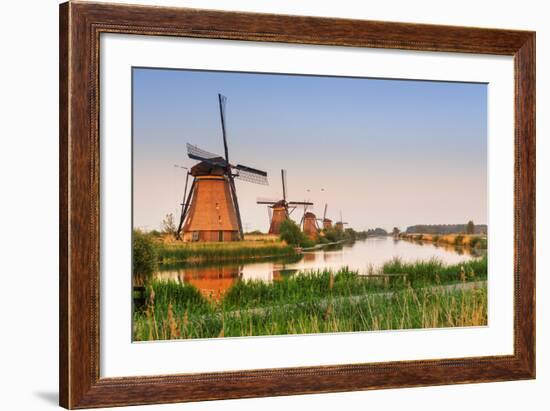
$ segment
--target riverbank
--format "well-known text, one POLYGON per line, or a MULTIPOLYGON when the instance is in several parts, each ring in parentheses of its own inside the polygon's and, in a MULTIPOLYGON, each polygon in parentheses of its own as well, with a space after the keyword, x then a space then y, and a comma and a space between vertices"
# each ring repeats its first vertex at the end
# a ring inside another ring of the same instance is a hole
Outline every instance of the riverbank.
POLYGON ((487 235, 471 234, 446 234, 442 235, 432 234, 408 233, 400 233, 397 238, 412 241, 430 242, 436 244, 443 244, 455 246, 462 246, 483 249, 487 249, 487 235))
POLYGON ((166 241, 165 238, 142 232, 134 229, 132 242, 133 270, 133 275, 148 275, 157 270, 160 266, 179 263, 188 263, 199 264, 203 263, 251 260, 281 257, 292 257, 298 255, 299 251, 295 247, 288 245, 279 239, 267 235, 264 241, 259 239, 230 242, 196 242, 166 241))
POLYGON ((194 286, 171 281, 154 281, 146 287, 146 304, 134 312, 134 339, 138 341, 179 338, 208 338, 226 336, 268 335, 420 328, 485 325, 487 316, 487 298, 486 289, 487 259, 486 257, 461 264, 447 266, 435 260, 413 263, 405 263, 399 260, 391 260, 379 270, 366 275, 345 269, 334 272, 330 270, 302 273, 268 283, 256 280, 238 281, 218 300, 207 299, 194 286), (471 284, 474 286, 447 288, 452 284, 471 284))
POLYGON ((235 242, 214 242, 210 243, 206 242, 185 243, 159 244, 157 250, 159 264, 169 264, 182 262, 193 263, 212 262, 235 261, 246 259, 248 260, 260 258, 286 256, 292 256, 297 254, 296 249, 281 241, 245 241, 235 242))

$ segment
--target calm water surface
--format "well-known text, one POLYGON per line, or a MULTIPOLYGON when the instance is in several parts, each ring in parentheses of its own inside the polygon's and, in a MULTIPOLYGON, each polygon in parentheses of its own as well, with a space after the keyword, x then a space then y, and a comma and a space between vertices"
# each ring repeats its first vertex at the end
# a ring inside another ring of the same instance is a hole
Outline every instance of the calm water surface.
POLYGON ((232 264, 191 265, 183 263, 162 268, 153 276, 157 279, 193 284, 204 294, 213 298, 219 298, 235 281, 254 279, 270 282, 285 275, 291 275, 299 271, 307 271, 327 269, 337 270, 344 267, 357 271, 362 274, 368 274, 370 268, 375 269, 379 268, 386 262, 396 257, 408 262, 438 258, 446 264, 453 264, 469 260, 476 257, 471 250, 446 246, 400 240, 395 240, 391 237, 376 237, 347 244, 304 253, 301 257, 279 258, 275 261, 268 261, 232 264))

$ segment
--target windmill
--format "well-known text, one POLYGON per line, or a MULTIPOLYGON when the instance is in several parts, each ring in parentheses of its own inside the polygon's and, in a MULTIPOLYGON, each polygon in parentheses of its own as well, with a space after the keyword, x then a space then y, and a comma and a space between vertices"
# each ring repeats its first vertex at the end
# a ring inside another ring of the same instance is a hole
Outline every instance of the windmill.
POLYGON ((338 230, 343 231, 344 229, 344 225, 347 225, 348 223, 343 221, 342 217, 342 213, 340 210, 340 221, 337 221, 335 224, 335 228, 338 230))
POLYGON ((324 211, 322 219, 317 219, 318 222, 319 220, 322 224, 322 228, 324 229, 328 229, 332 228, 332 220, 326 217, 328 205, 329 204, 325 203, 324 211))
POLYGON ((309 205, 313 205, 313 203, 305 201, 287 201, 287 197, 286 170, 282 169, 281 171, 282 189, 282 199, 278 200, 266 199, 258 199, 256 204, 266 204, 270 210, 271 208, 269 234, 280 234, 280 226, 282 222, 290 218, 290 214, 295 210, 298 205, 303 205, 306 207, 309 205))
POLYGON ((319 232, 319 228, 317 223, 317 219, 316 215, 312 212, 307 211, 304 208, 304 214, 302 220, 302 230, 309 238, 314 239, 318 236, 319 232))
POLYGON ((187 174, 179 225, 176 234, 177 239, 182 239, 183 230, 183 241, 235 241, 243 238, 243 230, 235 184, 235 179, 253 183, 267 185, 267 172, 239 164, 235 165, 229 162, 229 158, 225 124, 225 107, 226 97, 218 94, 220 116, 224 149, 224 157, 209 152, 187 142, 187 150, 189 158, 199 161, 187 174), (187 192, 188 180, 190 176, 194 177, 188 194, 187 192))

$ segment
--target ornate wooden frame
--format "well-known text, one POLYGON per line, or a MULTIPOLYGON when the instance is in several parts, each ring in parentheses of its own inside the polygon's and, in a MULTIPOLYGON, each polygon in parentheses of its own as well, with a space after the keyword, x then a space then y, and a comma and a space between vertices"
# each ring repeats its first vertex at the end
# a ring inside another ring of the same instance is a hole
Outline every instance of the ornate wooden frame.
POLYGON ((70 2, 60 5, 60 349, 60 405, 69 408, 83 408, 328 392, 525 379, 535 378, 535 32, 276 15, 211 11, 191 9, 70 2), (513 56, 515 64, 515 280, 514 355, 505 356, 311 367, 172 375, 149 377, 99 378, 99 139, 99 58, 100 34, 106 32, 166 36, 265 41, 343 46, 493 54, 513 56))

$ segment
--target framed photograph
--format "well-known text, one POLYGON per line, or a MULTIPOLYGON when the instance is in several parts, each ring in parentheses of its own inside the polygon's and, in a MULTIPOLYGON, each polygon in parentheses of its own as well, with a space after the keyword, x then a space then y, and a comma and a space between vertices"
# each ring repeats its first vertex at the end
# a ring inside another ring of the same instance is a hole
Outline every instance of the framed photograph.
POLYGON ((527 379, 535 378, 535 32, 198 10, 194 9, 70 2, 60 5, 60 404, 69 409, 527 379))

